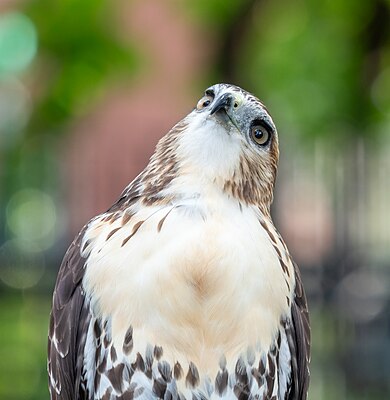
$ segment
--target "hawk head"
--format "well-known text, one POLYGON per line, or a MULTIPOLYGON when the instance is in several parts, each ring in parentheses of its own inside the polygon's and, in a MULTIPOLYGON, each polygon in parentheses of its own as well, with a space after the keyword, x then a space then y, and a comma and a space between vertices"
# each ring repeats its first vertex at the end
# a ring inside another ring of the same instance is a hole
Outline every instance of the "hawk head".
POLYGON ((245 204, 258 204, 268 213, 272 199, 279 152, 277 132, 272 119, 264 105, 253 95, 234 85, 217 84, 207 89, 195 108, 164 137, 160 141, 142 180, 147 193, 154 199, 163 197, 168 198, 172 194, 195 192, 197 187, 221 190, 230 196, 245 204))

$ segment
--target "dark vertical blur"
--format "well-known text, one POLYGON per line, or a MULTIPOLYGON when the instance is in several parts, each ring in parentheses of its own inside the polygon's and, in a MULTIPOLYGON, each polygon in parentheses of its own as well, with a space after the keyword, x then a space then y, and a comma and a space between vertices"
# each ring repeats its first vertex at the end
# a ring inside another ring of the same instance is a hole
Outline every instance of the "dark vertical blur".
POLYGON ((103 0, 31 1, 3 0, 0 4, 0 312, 0 399, 47 399, 45 363, 47 321, 55 276, 62 256, 73 236, 90 217, 108 208, 122 190, 145 165, 158 139, 191 109, 206 86, 219 81, 235 83, 258 95, 270 110, 280 131, 281 158, 273 210, 274 218, 302 272, 311 311, 313 341, 311 399, 384 399, 390 396, 390 1, 359 2, 354 0, 275 0, 199 0, 195 1, 173 0, 103 0))

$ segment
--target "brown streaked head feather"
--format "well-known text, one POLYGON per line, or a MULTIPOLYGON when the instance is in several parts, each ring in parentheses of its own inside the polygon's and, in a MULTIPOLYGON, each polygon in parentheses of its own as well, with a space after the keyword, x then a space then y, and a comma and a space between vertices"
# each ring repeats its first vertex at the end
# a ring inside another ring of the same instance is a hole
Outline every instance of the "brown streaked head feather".
POLYGON ((183 195, 180 191, 180 185, 174 185, 182 178, 198 180, 199 186, 214 185, 231 197, 244 204, 257 205, 267 215, 273 198, 273 190, 276 177, 279 154, 277 130, 265 106, 253 95, 233 85, 219 84, 211 87, 205 92, 213 94, 213 98, 209 105, 201 109, 196 108, 175 126, 159 141, 147 167, 123 193, 120 201, 124 209, 128 206, 128 198, 134 198, 134 191, 141 198, 143 205, 168 204, 174 199, 183 195), (251 136, 251 127, 256 123, 262 125, 269 131, 270 140, 263 146, 256 143, 251 136), (217 104, 221 98, 232 99, 221 106, 217 104))

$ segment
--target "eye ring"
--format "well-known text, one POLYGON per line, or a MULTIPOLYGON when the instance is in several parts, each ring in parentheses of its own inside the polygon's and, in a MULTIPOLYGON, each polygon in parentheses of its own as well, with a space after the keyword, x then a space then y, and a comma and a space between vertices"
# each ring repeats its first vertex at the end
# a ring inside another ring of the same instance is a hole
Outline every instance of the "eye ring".
POLYGON ((270 140, 271 136, 271 134, 268 128, 262 124, 256 123, 250 129, 250 135, 254 142, 259 145, 263 146, 267 145, 270 140))
POLYGON ((210 95, 206 95, 200 99, 197 104, 196 109, 199 110, 203 110, 203 109, 208 107, 212 102, 213 101, 213 97, 210 95))

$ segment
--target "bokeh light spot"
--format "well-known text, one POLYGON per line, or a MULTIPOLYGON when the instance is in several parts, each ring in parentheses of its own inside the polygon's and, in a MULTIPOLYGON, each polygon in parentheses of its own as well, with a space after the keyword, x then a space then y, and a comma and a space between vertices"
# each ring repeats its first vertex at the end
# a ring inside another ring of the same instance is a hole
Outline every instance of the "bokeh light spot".
POLYGON ((387 286, 385 280, 378 275, 369 270, 358 270, 350 273, 340 282, 337 292, 340 304, 339 309, 344 313, 346 317, 361 322, 367 322, 378 316, 383 310, 386 305, 387 295, 387 286))
POLYGON ((0 80, 0 146, 3 148, 7 148, 11 146, 15 143, 29 119, 31 108, 30 95, 23 83, 16 79, 9 77, 10 78, 0 80))
POLYGON ((1 265, 0 272, 0 279, 8 286, 18 289, 26 289, 34 286, 39 282, 43 275, 45 270, 45 260, 41 249, 33 243, 17 239, 16 239, 5 242, 0 248, 0 261, 1 265))
POLYGON ((12 196, 9 202, 6 210, 7 224, 10 229, 15 236, 20 239, 37 244, 44 250, 48 249, 54 242, 54 231, 56 220, 56 209, 52 198, 47 194, 36 189, 23 189, 12 196))
POLYGON ((31 20, 21 13, 11 12, 0 16, 0 72, 17 72, 26 68, 32 61, 37 51, 37 35, 35 27, 31 20))

